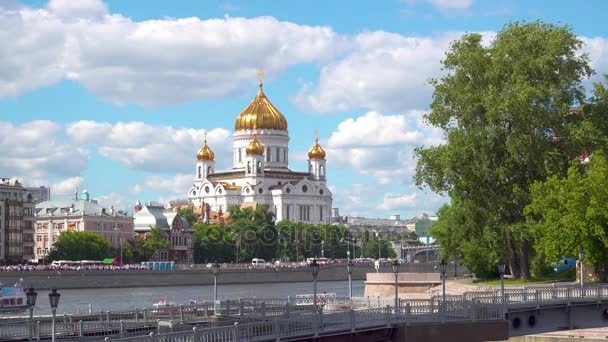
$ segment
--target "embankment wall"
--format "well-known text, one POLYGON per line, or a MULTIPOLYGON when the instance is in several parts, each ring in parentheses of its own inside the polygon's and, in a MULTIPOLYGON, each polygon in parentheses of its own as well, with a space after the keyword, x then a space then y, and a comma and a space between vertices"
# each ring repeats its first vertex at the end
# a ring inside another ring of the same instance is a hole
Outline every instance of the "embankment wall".
MULTIPOLYGON (((25 286, 39 288, 57 288, 66 289, 91 288, 142 287, 193 285, 213 285, 213 276, 211 271, 207 269, 199 269, 197 270, 159 271, 139 270, 122 270, 50 271, 6 272, 0 272, 0 283, 7 285, 16 284, 21 277, 25 286)), ((227 284, 306 282, 312 281, 312 276, 309 268, 293 269, 227 269, 222 269, 218 278, 218 283, 227 284)), ((322 266, 318 276, 318 281, 340 281, 348 279, 348 275, 345 265, 335 264, 322 266)), ((353 271, 352 280, 365 280, 367 272, 375 272, 374 266, 356 266, 353 271)), ((402 267, 402 272, 415 272, 422 270, 421 265, 412 265, 412 267, 402 267)), ((379 272, 393 272, 389 267, 381 267, 379 272)))

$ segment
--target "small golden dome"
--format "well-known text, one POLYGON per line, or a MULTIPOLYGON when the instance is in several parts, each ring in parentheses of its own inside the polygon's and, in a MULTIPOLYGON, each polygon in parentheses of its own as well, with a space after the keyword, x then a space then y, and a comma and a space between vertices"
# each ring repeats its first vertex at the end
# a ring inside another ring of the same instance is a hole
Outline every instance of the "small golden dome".
POLYGON ((271 103, 262 90, 263 84, 260 80, 260 89, 253 101, 239 114, 235 122, 235 131, 258 129, 269 129, 287 131, 287 120, 277 108, 271 103))
POLYGON ((318 140, 318 138, 316 138, 316 142, 314 146, 310 149, 308 153, 309 159, 325 159, 326 155, 326 153, 323 148, 319 145, 318 140))
POLYGON ((214 153, 207 144, 207 140, 206 137, 207 133, 205 130, 205 137, 204 144, 199 150, 197 153, 197 159, 200 160, 214 160, 214 153))
POLYGON ((248 146, 246 148, 246 155, 263 155, 264 153, 264 149, 263 145, 259 142, 255 136, 254 136, 252 140, 248 146))

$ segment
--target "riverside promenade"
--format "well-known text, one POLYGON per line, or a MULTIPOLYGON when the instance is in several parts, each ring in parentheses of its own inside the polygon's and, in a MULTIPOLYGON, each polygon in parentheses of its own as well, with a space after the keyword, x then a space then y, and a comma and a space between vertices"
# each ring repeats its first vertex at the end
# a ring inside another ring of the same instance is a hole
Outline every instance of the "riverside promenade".
MULTIPOLYGON (((567 330, 603 327, 608 323, 608 286, 592 285, 584 288, 574 285, 531 286, 505 289, 504 293, 498 289, 465 292, 460 295, 433 296, 429 299, 400 299, 395 306, 394 298, 350 298, 320 295, 316 301, 310 296, 291 298, 245 298, 181 306, 91 313, 82 315, 65 315, 58 317, 56 324, 57 336, 63 340, 80 341, 110 340, 115 341, 287 341, 293 340, 312 341, 401 341, 406 340, 443 341, 447 340, 464 341, 506 340, 511 337, 567 330)), ((31 333, 36 340, 48 339, 51 328, 50 317, 35 317, 33 321, 25 319, 5 319, 0 322, 0 340, 24 340, 31 333)))

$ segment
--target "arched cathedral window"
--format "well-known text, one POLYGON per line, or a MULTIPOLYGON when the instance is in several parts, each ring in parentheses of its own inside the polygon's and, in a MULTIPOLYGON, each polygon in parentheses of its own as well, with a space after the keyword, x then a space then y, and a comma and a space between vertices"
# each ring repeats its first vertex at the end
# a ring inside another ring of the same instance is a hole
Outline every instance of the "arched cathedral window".
POLYGON ((251 173, 251 163, 249 160, 247 163, 247 173, 251 173))

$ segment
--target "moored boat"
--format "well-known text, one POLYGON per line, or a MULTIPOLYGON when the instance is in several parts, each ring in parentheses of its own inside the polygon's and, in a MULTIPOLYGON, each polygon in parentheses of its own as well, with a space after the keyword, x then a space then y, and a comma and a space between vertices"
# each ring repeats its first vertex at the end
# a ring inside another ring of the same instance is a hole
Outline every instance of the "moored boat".
POLYGON ((0 285, 0 312, 23 312, 28 308, 27 303, 27 298, 24 290, 22 286, 17 285, 13 286, 4 286, 0 285))

